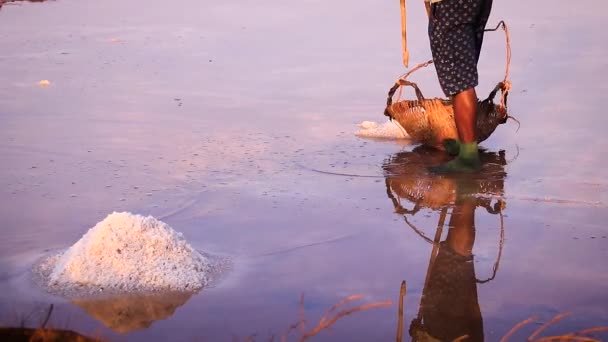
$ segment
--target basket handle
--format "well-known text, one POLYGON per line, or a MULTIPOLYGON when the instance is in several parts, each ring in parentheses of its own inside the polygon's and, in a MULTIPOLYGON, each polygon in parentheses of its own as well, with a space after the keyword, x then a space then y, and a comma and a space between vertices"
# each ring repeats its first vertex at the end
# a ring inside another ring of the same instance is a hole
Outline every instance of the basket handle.
POLYGON ((395 209, 395 213, 401 214, 404 215, 408 214, 413 215, 417 213, 421 209, 419 203, 416 203, 413 209, 409 210, 403 207, 393 193, 392 189, 390 185, 389 178, 386 178, 385 181, 386 189, 388 197, 390 198, 393 203, 395 209))
POLYGON ((506 204, 502 200, 495 204, 495 208, 500 216, 500 234, 499 249, 498 253, 497 258, 493 266, 492 275, 488 278, 481 280, 476 277, 476 283, 480 284, 484 284, 494 280, 498 271, 503 250, 505 234, 504 223, 504 216, 502 210, 506 204))
POLYGON ((503 81, 499 83, 492 93, 490 94, 492 101, 496 93, 499 88, 502 94, 500 101, 500 105, 506 110, 507 106, 507 97, 509 92, 511 88, 511 82, 508 80, 510 71, 511 57, 512 54, 511 49, 511 43, 509 31, 507 24, 501 20, 495 28, 489 29, 485 29, 484 32, 496 31, 500 28, 502 28, 505 34, 506 50, 506 66, 505 75, 503 81))
POLYGON ((403 86, 411 86, 414 90, 418 101, 422 103, 425 99, 421 91, 416 83, 403 79, 399 79, 390 89, 388 93, 387 100, 387 105, 384 112, 384 115, 390 117, 388 118, 393 119, 389 112, 389 108, 393 103, 393 97, 396 91, 403 86))
POLYGON ((507 104, 508 96, 510 88, 510 84, 507 80, 507 82, 502 81, 504 82, 499 82, 496 86, 491 92, 486 100, 486 101, 493 102, 499 90, 501 92, 502 96, 502 104, 506 110, 507 104))
POLYGON ((408 77, 415 72, 420 69, 428 66, 434 62, 431 60, 417 65, 405 74, 398 79, 392 88, 388 91, 387 105, 384 112, 384 115, 389 117, 391 120, 393 119, 389 112, 389 108, 393 103, 393 97, 396 91, 403 86, 409 86, 413 87, 416 93, 417 100, 422 103, 425 98, 420 90, 416 84, 407 80, 408 77))

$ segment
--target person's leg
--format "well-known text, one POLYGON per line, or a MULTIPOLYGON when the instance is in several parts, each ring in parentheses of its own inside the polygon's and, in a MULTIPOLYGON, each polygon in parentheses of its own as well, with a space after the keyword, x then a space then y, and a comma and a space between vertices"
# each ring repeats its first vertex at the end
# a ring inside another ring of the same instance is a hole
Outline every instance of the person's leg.
POLYGON ((467 172, 479 169, 480 165, 476 135, 477 105, 478 100, 474 88, 470 88, 457 94, 453 97, 454 116, 460 142, 455 142, 455 149, 457 152, 448 148, 448 152, 456 154, 458 158, 432 169, 435 172, 467 172))
MULTIPOLYGON (((475 25, 475 51, 476 49, 475 58, 477 63, 479 60, 485 32, 485 28, 491 12, 493 0, 483 0, 481 5, 480 12, 475 25)), ((459 154, 460 140, 448 139, 443 144, 446 151, 449 155, 456 156, 459 154)), ((462 133, 459 127, 470 127, 470 125, 459 125, 458 112, 456 112, 456 123, 459 135, 464 142, 467 142, 471 140, 462 137, 462 133)), ((469 103, 473 98, 477 99, 475 93, 473 97, 468 93, 467 97, 463 100, 469 103)), ((475 92, 474 88, 471 92, 475 92)))
POLYGON ((434 26, 434 30, 429 30, 432 50, 440 83, 447 96, 451 96, 453 101, 454 117, 458 134, 458 141, 452 140, 447 141, 443 144, 449 154, 458 156, 454 160, 432 169, 432 171, 441 173, 448 172, 466 172, 475 171, 480 167, 476 137, 477 105, 478 101, 475 90, 478 83, 477 64, 483 39, 483 29, 491 8, 491 0, 476 0, 473 7, 463 7, 456 2, 447 0, 441 3, 441 15, 434 26))
POLYGON ((477 104, 478 100, 476 94, 475 88, 470 88, 457 94, 453 98, 454 114, 458 133, 461 143, 467 143, 476 142, 475 126, 476 124, 477 104))

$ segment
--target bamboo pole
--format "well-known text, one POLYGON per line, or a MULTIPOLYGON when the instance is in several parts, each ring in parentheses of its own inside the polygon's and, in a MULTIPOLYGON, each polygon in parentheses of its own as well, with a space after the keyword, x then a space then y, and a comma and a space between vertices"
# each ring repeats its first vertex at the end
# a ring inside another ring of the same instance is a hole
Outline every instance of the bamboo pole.
POLYGON ((401 12, 402 45, 403 51, 403 63, 406 68, 410 67, 409 66, 409 52, 407 46, 407 35, 406 28, 407 24, 406 19, 406 0, 400 0, 401 12))

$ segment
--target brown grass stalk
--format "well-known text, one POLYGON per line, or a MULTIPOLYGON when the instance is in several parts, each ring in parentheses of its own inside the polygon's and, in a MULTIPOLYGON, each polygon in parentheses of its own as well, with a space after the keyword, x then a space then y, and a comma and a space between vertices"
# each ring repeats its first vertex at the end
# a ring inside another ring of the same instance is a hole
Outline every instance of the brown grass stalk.
POLYGON ((321 331, 329 328, 336 322, 340 319, 348 315, 358 312, 380 307, 386 307, 392 305, 392 301, 384 301, 386 302, 381 302, 362 305, 358 307, 338 312, 333 318, 320 321, 318 325, 313 329, 309 332, 303 335, 299 340, 301 342, 305 341, 319 333, 321 331))
POLYGON ((544 342, 565 341, 569 341, 588 342, 602 342, 599 340, 587 337, 578 336, 566 335, 561 335, 559 336, 553 336, 543 337, 535 341, 536 342, 544 342))
POLYGON ((516 331, 520 329, 524 326, 538 319, 538 316, 533 316, 521 322, 520 322, 513 327, 500 341, 501 342, 506 342, 516 331))
POLYGON ((584 336, 580 335, 586 335, 599 332, 604 332, 608 331, 608 326, 604 326, 600 327, 595 327, 586 329, 573 333, 563 335, 555 336, 544 337, 533 342, 561 341, 571 341, 569 340, 578 341, 599 341, 599 340, 584 336))
POLYGON ((357 294, 356 295, 352 295, 346 298, 345 298, 336 304, 332 306, 320 320, 320 324, 325 323, 328 319, 331 314, 338 308, 346 304, 355 300, 359 300, 360 299, 364 296, 357 294))
POLYGON ((299 321, 297 326, 299 326, 300 331, 302 334, 305 333, 305 323, 306 323, 304 315, 304 293, 302 293, 300 299, 300 300, 299 321))
POLYGON ((569 312, 564 312, 566 313, 561 313, 557 315, 537 329, 536 331, 529 336, 528 341, 532 341, 539 335, 547 328, 551 325, 554 324, 562 319, 571 315, 573 313, 569 312))
MULTIPOLYGON (((528 342, 543 342, 566 341, 589 342, 602 342, 599 340, 591 337, 583 336, 584 335, 600 332, 604 332, 608 331, 608 326, 602 326, 590 328, 567 334, 551 336, 547 336, 538 338, 539 335, 550 326, 571 315, 571 312, 564 312, 566 313, 561 313, 555 316, 533 332, 527 339, 528 342)), ((505 342, 517 331, 526 325, 537 319, 537 316, 533 316, 517 324, 501 339, 501 342, 505 342)))
POLYGON ((287 342, 287 338, 289 334, 299 328, 300 325, 303 324, 303 321, 299 321, 299 322, 292 324, 281 338, 281 342, 287 342))
POLYGON ((579 331, 574 334, 576 335, 587 335, 593 333, 600 332, 604 332, 608 331, 608 326, 601 326, 603 327, 598 327, 590 328, 579 331))

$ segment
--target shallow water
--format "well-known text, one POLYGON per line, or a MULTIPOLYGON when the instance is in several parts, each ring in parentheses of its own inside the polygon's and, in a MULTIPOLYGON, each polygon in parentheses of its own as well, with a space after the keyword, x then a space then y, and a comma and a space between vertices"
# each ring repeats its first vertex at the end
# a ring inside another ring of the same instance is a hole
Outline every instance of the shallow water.
MULTIPOLYGON (((604 3, 594 0, 584 6, 561 5, 549 0, 496 2, 491 23, 505 18, 510 25, 513 44, 511 113, 523 123, 519 131, 514 123, 503 124, 484 145, 492 162, 479 178, 465 179, 428 176, 422 167, 441 158, 402 142, 363 140, 354 136, 356 124, 365 120, 381 121, 386 92, 403 69, 401 65, 398 4, 371 1, 303 1, 292 3, 270 0, 247 4, 241 2, 79 1, 60 0, 55 2, 6 4, 0 10, 0 224, 0 323, 14 326, 29 314, 28 324, 36 326, 50 303, 56 304, 50 324, 114 340, 224 340, 256 334, 260 341, 272 333, 281 334, 298 319, 301 293, 310 329, 332 305, 348 295, 364 294, 363 303, 391 300, 397 303, 401 281, 406 279, 405 328, 421 313, 425 330, 432 334, 456 334, 443 317, 452 313, 473 327, 467 333, 496 341, 521 320, 538 313, 538 325, 560 312, 573 311, 573 315, 544 331, 545 336, 608 324, 608 231, 605 226, 608 202, 606 117, 603 108, 608 49, 602 31, 604 3), (161 298, 158 312, 126 297, 104 305, 68 301, 44 293, 31 282, 29 269, 40 257, 76 242, 86 230, 115 210, 155 215, 182 233, 196 249, 234 258, 234 269, 215 286, 191 297, 161 298), (90 307, 131 312, 137 329, 121 330, 101 318, 90 307), (407 224, 432 241, 445 208, 445 223, 437 258, 429 268, 434 246, 407 224), (483 284, 474 282, 491 277, 500 251, 495 279, 483 284), (462 303, 449 302, 451 290, 462 303), (505 234, 501 250, 501 212, 505 234), (38 86, 39 80, 50 80, 49 87, 38 86)), ((393 305, 348 316, 313 340, 392 340, 397 330, 397 306, 393 305)), ((504 74, 504 42, 501 33, 488 34, 482 56, 480 97, 504 74)), ((429 59, 422 7, 410 6, 410 50, 414 62, 429 59)), ((440 95, 432 70, 420 71, 414 76, 426 95, 440 95)), ((536 326, 531 324, 512 340, 527 337, 536 326)))

